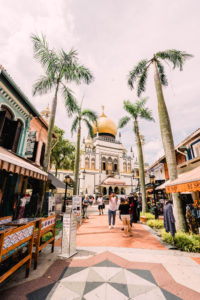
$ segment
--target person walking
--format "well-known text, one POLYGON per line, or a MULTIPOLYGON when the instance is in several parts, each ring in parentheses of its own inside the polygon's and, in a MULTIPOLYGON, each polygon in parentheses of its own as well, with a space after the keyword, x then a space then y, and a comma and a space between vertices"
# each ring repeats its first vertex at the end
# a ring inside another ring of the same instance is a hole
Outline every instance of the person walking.
POLYGON ((89 196, 88 198, 87 194, 83 200, 82 207, 83 205, 83 218, 84 218, 88 219, 87 210, 89 203, 89 196))
POLYGON ((123 236, 128 237, 128 236, 132 236, 132 232, 130 224, 130 205, 128 201, 128 198, 122 198, 121 200, 121 204, 119 206, 120 217, 123 223, 124 228, 124 232, 123 236))
POLYGON ((115 228, 116 210, 117 212, 117 200, 118 200, 116 196, 112 193, 111 193, 109 197, 109 200, 108 215, 109 229, 111 229, 111 220, 112 222, 112 228, 115 228))
POLYGON ((97 200, 98 205, 99 215, 101 215, 102 214, 103 216, 103 207, 104 203, 102 195, 99 195, 98 199, 97 200))

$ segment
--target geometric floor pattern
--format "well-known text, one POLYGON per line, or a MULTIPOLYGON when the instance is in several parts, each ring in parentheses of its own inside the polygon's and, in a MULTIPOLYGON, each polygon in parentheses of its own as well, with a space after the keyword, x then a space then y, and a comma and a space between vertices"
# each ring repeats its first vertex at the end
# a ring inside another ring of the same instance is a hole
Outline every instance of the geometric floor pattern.
POLYGON ((60 279, 56 284, 47 297, 47 299, 56 300, 105 300, 128 300, 132 299, 137 300, 165 300, 163 299, 174 300, 182 299, 175 295, 159 287, 152 274, 149 270, 142 270, 127 268, 122 268, 108 259, 90 267, 68 267, 63 273, 60 279))

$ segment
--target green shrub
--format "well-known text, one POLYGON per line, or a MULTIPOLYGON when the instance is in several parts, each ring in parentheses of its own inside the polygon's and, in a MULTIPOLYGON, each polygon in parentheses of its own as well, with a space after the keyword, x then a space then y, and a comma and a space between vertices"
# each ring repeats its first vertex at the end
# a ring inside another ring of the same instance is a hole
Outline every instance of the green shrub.
MULTIPOLYGON (((200 236, 198 235, 190 234, 182 232, 177 232, 175 235, 174 241, 176 247, 183 251, 190 252, 200 252, 200 236)), ((172 245, 173 243, 173 241, 170 233, 166 233, 165 229, 164 231, 163 229, 161 235, 163 240, 167 243, 172 245)))
POLYGON ((155 228, 159 229, 164 228, 164 224, 163 220, 160 220, 156 219, 158 220, 153 219, 149 219, 151 220, 148 220, 146 224, 151 227, 154 228, 155 228))
POLYGON ((151 213, 147 212, 149 213, 142 213, 141 211, 140 216, 144 216, 149 220, 155 219, 155 216, 151 213))

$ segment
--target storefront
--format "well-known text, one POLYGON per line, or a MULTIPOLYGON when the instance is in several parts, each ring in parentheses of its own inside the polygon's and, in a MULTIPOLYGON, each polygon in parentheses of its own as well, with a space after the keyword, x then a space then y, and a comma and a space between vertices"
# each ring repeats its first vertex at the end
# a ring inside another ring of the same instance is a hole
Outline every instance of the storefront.
MULTIPOLYGON (((24 198, 31 205, 28 205, 29 214, 34 213, 34 210, 37 210, 37 206, 40 201, 42 186, 43 182, 47 180, 47 173, 46 173, 27 160, 13 153, 2 147, 0 147, 0 216, 12 215, 15 219, 19 212, 20 203, 20 199, 24 198), (33 209, 32 205, 36 207, 33 209)), ((25 205, 28 203, 24 203, 25 205)))
POLYGON ((200 222, 200 166, 199 166, 194 169, 190 171, 180 174, 177 179, 173 181, 166 184, 166 193, 180 193, 183 195, 188 195, 190 192, 192 196, 191 201, 190 201, 186 203, 185 212, 189 228, 192 232, 198 233, 199 232, 200 222))

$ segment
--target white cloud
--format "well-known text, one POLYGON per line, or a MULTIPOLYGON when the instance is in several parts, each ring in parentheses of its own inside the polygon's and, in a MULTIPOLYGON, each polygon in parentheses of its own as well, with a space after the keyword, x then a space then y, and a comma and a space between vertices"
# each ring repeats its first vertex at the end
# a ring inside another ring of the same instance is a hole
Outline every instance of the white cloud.
MULTIPOLYGON (((200 94, 198 66, 200 62, 200 55, 199 51, 200 39, 198 31, 200 24, 199 14, 200 4, 199 0, 162 0, 137 0, 133 1, 113 0, 51 0, 47 1, 39 0, 34 1, 28 0, 0 0, 0 46, 1 52, 0 61, 37 108, 39 111, 52 101, 52 95, 46 95, 42 97, 32 97, 32 86, 34 82, 42 73, 41 67, 33 60, 32 46, 30 38, 30 33, 45 33, 50 45, 58 49, 62 47, 66 50, 73 48, 78 49, 81 62, 91 69, 95 77, 95 81, 89 86, 84 85, 80 86, 70 85, 79 99, 85 94, 84 105, 101 112, 101 105, 105 105, 106 114, 117 123, 120 117, 124 115, 123 109, 123 99, 129 99, 134 101, 136 97, 135 91, 130 91, 127 86, 127 74, 140 59, 151 57, 155 51, 173 48, 184 50, 196 56, 185 64, 183 72, 173 71, 166 65, 166 70, 170 86, 164 89, 164 93, 170 116, 176 144, 192 131, 199 127, 200 94)), ((161 153, 162 149, 157 112, 157 104, 152 72, 150 72, 145 96, 149 96, 148 105, 152 110, 156 123, 140 122, 140 128, 146 139, 144 150, 145 159, 151 163, 161 153)), ((71 122, 66 115, 63 101, 60 97, 56 121, 58 125, 67 131, 67 136, 70 137, 70 126, 71 122)), ((122 131, 124 144, 129 149, 132 144, 135 148, 134 139, 131 126, 122 131)), ((86 135, 85 129, 82 134, 86 135)))

